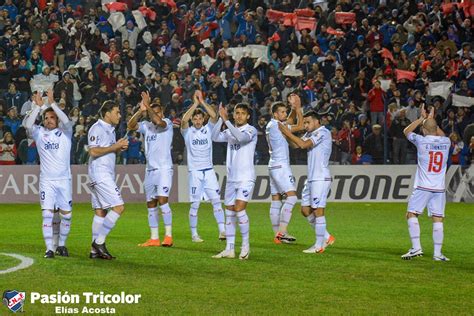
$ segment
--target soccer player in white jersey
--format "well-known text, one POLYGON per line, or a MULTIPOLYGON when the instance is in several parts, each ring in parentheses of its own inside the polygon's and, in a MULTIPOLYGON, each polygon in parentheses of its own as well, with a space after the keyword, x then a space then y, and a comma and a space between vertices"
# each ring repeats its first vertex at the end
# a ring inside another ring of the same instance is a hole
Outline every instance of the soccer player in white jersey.
POLYGON ((90 129, 88 133, 89 161, 88 173, 90 180, 91 198, 92 206, 95 211, 92 227, 92 246, 90 257, 92 259, 100 258, 109 260, 114 258, 107 249, 105 243, 107 237, 124 211, 124 203, 120 191, 115 182, 115 168, 116 154, 128 149, 128 138, 122 138, 116 141, 115 127, 119 124, 121 116, 118 104, 112 101, 105 101, 99 111, 101 117, 90 129))
POLYGON ((168 202, 168 199, 172 184, 173 170, 171 151, 173 136, 173 125, 171 121, 164 117, 164 107, 157 103, 151 104, 149 93, 143 92, 140 108, 132 117, 128 123, 128 130, 137 130, 144 135, 145 141, 145 153, 147 162, 146 167, 145 180, 144 184, 148 210, 148 217, 151 237, 144 243, 138 245, 142 247, 160 246, 169 247, 173 246, 172 231, 172 211, 168 202), (165 228, 165 235, 162 245, 159 238, 159 220, 157 208, 158 203, 161 211, 165 228), (138 121, 146 112, 150 121, 141 121, 139 124, 138 121))
POLYGON ((239 103, 234 108, 233 115, 235 126, 228 120, 227 108, 220 106, 219 109, 220 118, 213 130, 212 135, 212 140, 216 142, 227 142, 227 156, 226 160, 227 178, 225 193, 226 219, 226 249, 212 257, 217 258, 235 258, 235 252, 234 247, 237 222, 239 226, 242 238, 242 245, 239 257, 242 260, 248 259, 250 253, 249 238, 249 220, 246 211, 247 202, 251 198, 255 183, 256 177, 254 165, 254 157, 257 140, 257 129, 247 123, 250 118, 250 110, 248 105, 244 103, 239 103), (223 131, 220 130, 223 124, 228 128, 223 131))
POLYGON ((437 261, 450 261, 441 252, 444 235, 443 226, 443 221, 445 214, 446 195, 445 190, 445 177, 447 166, 447 162, 451 143, 449 138, 445 136, 442 130, 438 127, 434 117, 434 107, 432 107, 428 117, 424 108, 422 109, 420 118, 414 121, 404 129, 404 133, 409 141, 413 143, 417 148, 417 169, 414 184, 414 189, 408 203, 407 214, 408 229, 412 244, 411 248, 406 254, 402 255, 402 259, 408 260, 423 255, 422 247, 420 241, 420 229, 418 220, 418 216, 423 213, 425 206, 428 210, 428 216, 432 217, 433 225, 433 232, 434 252, 433 259, 437 261), (414 133, 415 129, 420 125, 423 136, 414 133))
POLYGON ((287 106, 282 102, 275 102, 272 106, 272 113, 273 117, 266 127, 266 135, 270 154, 269 167, 270 184, 272 199, 270 210, 270 217, 274 234, 274 241, 276 244, 289 243, 296 241, 294 237, 288 234, 287 230, 292 214, 293 208, 297 201, 295 181, 290 165, 289 152, 289 146, 287 141, 280 131, 278 126, 280 122, 286 124, 293 133, 303 130, 303 116, 301 106, 301 101, 298 95, 292 94, 288 99, 292 112, 296 112, 297 118, 297 125, 292 125, 293 119, 288 118, 287 111, 287 106), (282 196, 286 194, 286 199, 284 204, 282 204, 282 196))
POLYGON ((332 180, 328 166, 332 148, 332 141, 330 131, 320 124, 320 118, 313 110, 304 115, 304 126, 307 133, 301 138, 295 136, 288 127, 280 123, 279 127, 284 136, 286 137, 292 146, 308 150, 308 178, 303 190, 302 195, 301 209, 303 214, 314 229, 316 234, 316 241, 314 245, 308 249, 304 250, 305 253, 322 253, 328 245, 333 244, 335 239, 327 232, 325 214, 326 202, 332 180))
POLYGON ((57 255, 68 257, 69 255, 66 246, 66 240, 69 234, 72 215, 72 192, 70 162, 71 141, 73 126, 73 122, 69 120, 67 116, 57 105, 54 101, 53 90, 48 90, 48 102, 51 107, 46 109, 43 114, 43 126, 36 125, 35 122, 44 103, 40 94, 36 94, 33 98, 33 109, 24 119, 23 124, 29 135, 35 140, 40 159, 40 200, 43 218, 43 235, 46 246, 45 258, 54 258, 55 250, 57 255), (53 212, 55 207, 59 209, 60 223, 58 248, 54 249, 53 236, 53 212))
POLYGON ((187 110, 182 119, 181 126, 181 130, 186 146, 188 163, 189 195, 191 205, 189 213, 189 218, 192 240, 194 242, 204 242, 197 233, 198 213, 199 206, 204 194, 209 198, 213 206, 214 216, 217 222, 219 231, 219 240, 225 240, 225 218, 220 199, 220 193, 219 184, 213 167, 212 156, 212 140, 211 136, 213 127, 217 121, 217 114, 213 108, 205 102, 200 91, 197 91, 194 97, 194 104, 187 110), (204 125, 205 115, 203 111, 197 107, 201 104, 209 115, 208 123, 204 125), (190 118, 193 126, 189 127, 190 118))

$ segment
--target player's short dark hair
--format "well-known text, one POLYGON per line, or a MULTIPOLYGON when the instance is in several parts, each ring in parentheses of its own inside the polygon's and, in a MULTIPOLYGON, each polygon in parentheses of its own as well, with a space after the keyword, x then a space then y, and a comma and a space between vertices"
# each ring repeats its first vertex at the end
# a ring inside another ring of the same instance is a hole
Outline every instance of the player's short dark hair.
POLYGON ((102 118, 106 116, 104 115, 108 112, 112 111, 113 108, 118 107, 119 107, 119 105, 113 101, 109 100, 103 103, 99 111, 100 115, 102 118))
POLYGON ((285 107, 283 108, 287 109, 287 107, 284 103, 280 101, 277 101, 272 104, 271 109, 272 113, 273 113, 277 112, 280 107, 285 107))
POLYGON ((242 103, 237 103, 234 108, 234 111, 238 109, 242 109, 246 111, 248 115, 249 114, 250 116, 250 107, 247 103, 241 102, 242 103))
POLYGON ((318 119, 316 120, 321 121, 321 116, 316 112, 312 110, 311 110, 307 112, 302 116, 307 117, 312 117, 314 119, 318 119))
POLYGON ((197 115, 202 115, 204 118, 205 114, 203 110, 202 112, 202 110, 198 108, 199 109, 197 109, 193 112, 192 117, 193 117, 197 115))
POLYGON ((157 102, 153 102, 155 103, 152 103, 150 107, 153 109, 156 108, 160 108, 164 113, 164 111, 166 107, 162 104, 157 102))
POLYGON ((45 109, 42 115, 42 119, 44 120, 46 116, 47 113, 51 112, 55 113, 56 112, 52 109, 54 108, 48 107, 50 108, 45 109))

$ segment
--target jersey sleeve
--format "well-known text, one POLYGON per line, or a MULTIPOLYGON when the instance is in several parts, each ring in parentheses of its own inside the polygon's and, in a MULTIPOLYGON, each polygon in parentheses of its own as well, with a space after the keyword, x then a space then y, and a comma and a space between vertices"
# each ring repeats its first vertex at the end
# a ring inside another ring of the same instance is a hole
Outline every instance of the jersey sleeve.
POLYGON ((166 122, 166 127, 163 128, 163 131, 165 131, 173 128, 173 123, 167 118, 166 118, 162 120, 166 122))
POLYGON ((183 138, 187 139, 186 138, 189 133, 189 129, 191 128, 187 127, 189 128, 181 128, 180 130, 183 137, 183 138))
POLYGON ((415 145, 417 145, 419 142, 420 137, 423 137, 415 133, 411 132, 410 132, 407 137, 408 140, 415 145))
POLYGON ((316 147, 322 143, 328 136, 326 133, 319 132, 319 133, 311 135, 309 138, 313 143, 313 147, 316 147))
POLYGON ((36 141, 41 131, 41 126, 35 124, 30 128, 27 129, 28 133, 30 134, 32 139, 36 141))
POLYGON ((97 126, 93 126, 89 131, 88 136, 88 146, 92 148, 95 147, 101 147, 101 143, 104 137, 102 132, 101 129, 97 128, 97 126))
POLYGON ((138 129, 137 131, 142 134, 145 134, 146 130, 146 126, 147 122, 146 121, 142 121, 138 123, 138 129))

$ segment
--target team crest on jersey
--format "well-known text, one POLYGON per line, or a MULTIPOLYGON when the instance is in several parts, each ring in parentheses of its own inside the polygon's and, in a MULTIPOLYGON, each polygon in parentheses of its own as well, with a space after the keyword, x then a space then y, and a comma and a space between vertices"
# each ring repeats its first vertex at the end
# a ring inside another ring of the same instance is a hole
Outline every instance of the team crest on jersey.
POLYGON ((313 198, 314 205, 315 203, 316 205, 319 204, 320 201, 319 200, 316 196, 315 198, 313 198))
POLYGON ((243 190, 242 192, 244 196, 244 197, 248 197, 249 195, 249 191, 247 190, 243 190))
POLYGON ((96 139, 97 138, 93 135, 91 135, 90 140, 92 142, 94 142, 96 139))
POLYGON ((62 132, 58 130, 58 131, 55 132, 55 134, 58 138, 59 137, 62 135, 62 132))
POLYGON ((163 191, 166 193, 168 193, 169 189, 168 187, 163 187, 163 191))
POLYGON ((15 290, 5 290, 3 294, 3 298, 2 300, 4 305, 13 312, 23 311, 23 306, 26 299, 26 293, 15 290))
POLYGON ((203 129, 205 128, 201 129, 201 133, 206 134, 207 134, 207 129, 203 129))

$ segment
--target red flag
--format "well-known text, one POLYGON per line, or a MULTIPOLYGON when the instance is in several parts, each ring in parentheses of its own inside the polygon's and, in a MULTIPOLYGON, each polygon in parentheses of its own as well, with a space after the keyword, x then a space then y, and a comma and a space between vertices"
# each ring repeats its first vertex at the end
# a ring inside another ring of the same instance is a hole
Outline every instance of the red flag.
POLYGON ((281 22, 287 13, 280 11, 269 9, 266 13, 266 17, 268 18, 271 23, 277 22, 281 22))
POLYGON ((470 0, 465 0, 461 2, 458 6, 463 9, 465 16, 468 17, 474 16, 474 1, 470 0))
POLYGON ((414 81, 416 77, 416 73, 411 71, 401 70, 397 69, 395 70, 397 81, 404 79, 411 81, 414 81))
POLYGON ((394 62, 394 58, 392 53, 386 48, 382 48, 381 54, 382 58, 387 58, 393 62, 394 62))
POLYGON ((142 15, 148 18, 153 21, 155 21, 156 17, 156 13, 153 9, 146 7, 142 6, 141 8, 140 6, 138 10, 142 13, 142 15))
POLYGON ((296 28, 299 32, 300 31, 304 29, 308 29, 311 31, 316 29, 316 20, 315 18, 307 17, 297 17, 296 28))
POLYGON ((296 23, 297 15, 294 13, 286 13, 283 19, 283 25, 288 26, 294 26, 296 23))
POLYGON ((458 3, 444 3, 442 4, 441 5, 442 11, 444 15, 448 15, 453 12, 454 8, 457 4, 458 3))
POLYGON ((109 3, 105 4, 105 5, 109 11, 118 11, 123 12, 128 10, 127 4, 119 2, 111 2, 113 3, 109 3))
POLYGON ((269 39, 268 37, 268 42, 276 42, 280 41, 281 38, 280 37, 278 33, 276 31, 269 39))
POLYGON ((161 0, 161 3, 165 3, 166 4, 170 7, 172 12, 176 12, 177 10, 177 6, 174 0, 161 0))
POLYGON ((332 35, 339 36, 344 36, 345 34, 344 32, 339 29, 336 30, 331 27, 328 27, 327 29, 327 33, 332 35))
POLYGON ((356 19, 356 14, 352 12, 336 12, 335 16, 335 20, 337 24, 352 24, 356 19))
POLYGON ((45 0, 38 0, 38 6, 40 11, 43 11, 47 6, 47 1, 45 0))
POLYGON ((307 8, 303 9, 296 9, 295 12, 298 17, 314 17, 315 13, 314 10, 307 8))

